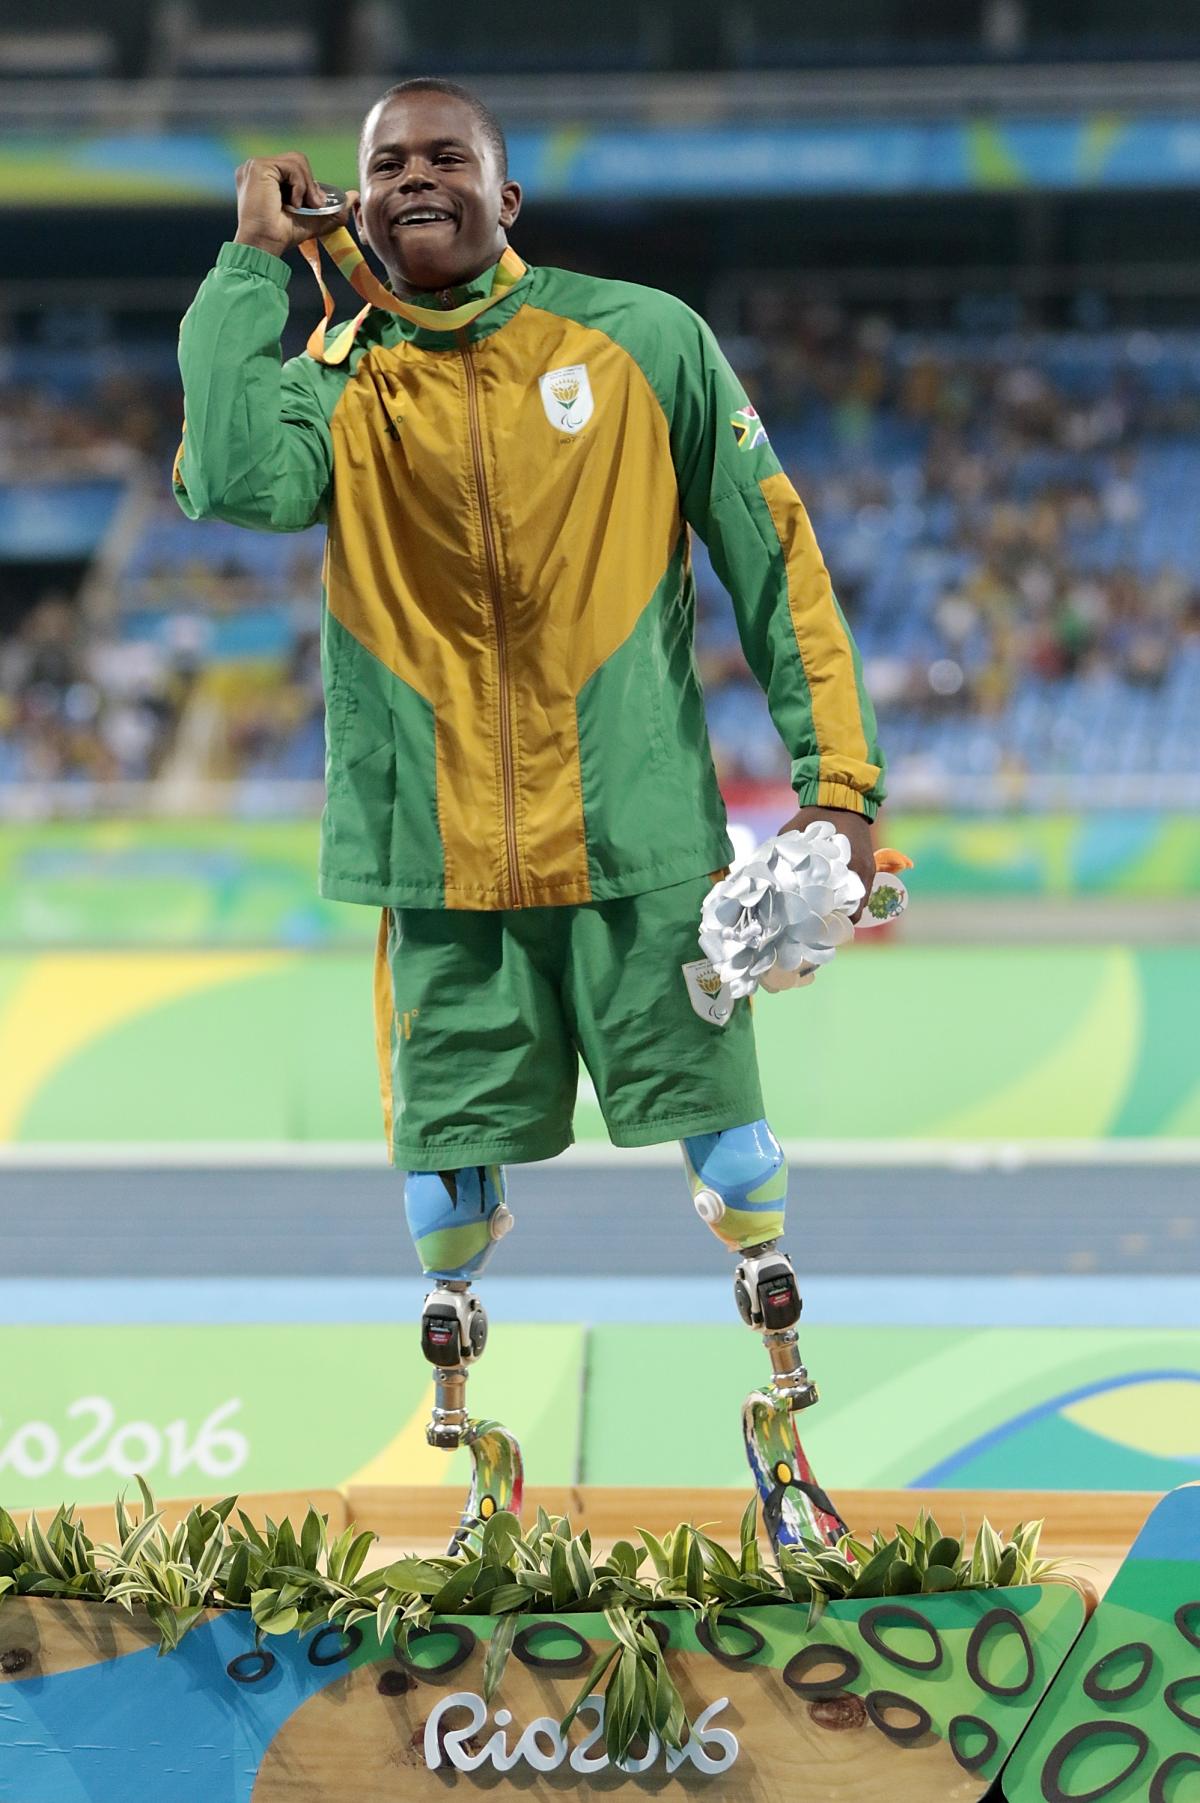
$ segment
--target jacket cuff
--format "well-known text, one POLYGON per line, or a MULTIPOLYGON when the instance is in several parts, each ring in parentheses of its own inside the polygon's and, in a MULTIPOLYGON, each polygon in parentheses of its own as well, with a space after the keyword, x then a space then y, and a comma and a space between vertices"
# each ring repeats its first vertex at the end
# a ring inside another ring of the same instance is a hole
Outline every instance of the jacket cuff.
POLYGON ((798 786, 795 791, 798 807, 818 806, 851 811, 862 815, 869 821, 875 820, 879 805, 878 801, 845 784, 829 781, 814 780, 798 786))
POLYGON ((286 288, 290 281, 292 272, 288 264, 278 257, 256 246, 228 241, 222 245, 215 264, 218 269, 229 269, 265 277, 281 288, 286 288))

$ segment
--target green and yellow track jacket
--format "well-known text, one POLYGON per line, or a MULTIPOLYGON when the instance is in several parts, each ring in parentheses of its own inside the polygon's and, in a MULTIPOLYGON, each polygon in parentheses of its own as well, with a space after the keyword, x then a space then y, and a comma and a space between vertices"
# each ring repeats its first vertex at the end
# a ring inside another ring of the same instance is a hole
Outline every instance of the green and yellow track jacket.
MULTIPOLYGON (((693 654, 694 599, 687 526, 703 537, 735 608, 742 644, 790 756, 797 801, 875 814, 883 768, 858 660, 802 504, 771 450, 761 423, 703 321, 676 299, 652 289, 545 268, 524 270, 499 303, 448 339, 376 307, 363 317, 348 351, 280 361, 289 268, 259 248, 226 244, 183 321, 180 343, 186 422, 174 483, 184 513, 282 532, 328 522, 322 650, 327 710, 327 800, 322 823, 321 893, 380 906, 497 909, 609 899, 671 884, 725 865, 731 857, 693 654)), ((490 292, 491 270, 453 300, 490 292)))

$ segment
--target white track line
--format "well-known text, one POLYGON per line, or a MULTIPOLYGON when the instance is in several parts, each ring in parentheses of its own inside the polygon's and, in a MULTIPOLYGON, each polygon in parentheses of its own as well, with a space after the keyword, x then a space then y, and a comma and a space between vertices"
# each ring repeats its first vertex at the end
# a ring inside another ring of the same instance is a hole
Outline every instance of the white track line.
MULTIPOLYGON (((1200 1164, 1200 1138, 1111 1138, 948 1141, 930 1140, 841 1140, 791 1139, 781 1142, 789 1162, 797 1166, 834 1166, 872 1168, 921 1167, 971 1171, 989 1169, 1018 1170, 1033 1166, 1188 1166, 1200 1164)), ((387 1168, 382 1144, 372 1141, 138 1142, 20 1142, 0 1145, 0 1170, 42 1170, 90 1168, 161 1169, 295 1168, 334 1169, 387 1168)), ((605 1142, 591 1141, 575 1145, 554 1162, 579 1169, 675 1164, 679 1155, 674 1142, 635 1149, 619 1149, 605 1142)))

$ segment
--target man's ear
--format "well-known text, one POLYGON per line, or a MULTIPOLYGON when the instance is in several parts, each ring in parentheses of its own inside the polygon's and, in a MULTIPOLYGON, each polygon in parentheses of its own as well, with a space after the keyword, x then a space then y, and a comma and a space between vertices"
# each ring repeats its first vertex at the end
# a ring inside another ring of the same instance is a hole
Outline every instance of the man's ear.
POLYGON ((498 221, 506 230, 510 228, 518 216, 523 198, 520 185, 516 181, 506 180, 501 187, 501 208, 498 221))

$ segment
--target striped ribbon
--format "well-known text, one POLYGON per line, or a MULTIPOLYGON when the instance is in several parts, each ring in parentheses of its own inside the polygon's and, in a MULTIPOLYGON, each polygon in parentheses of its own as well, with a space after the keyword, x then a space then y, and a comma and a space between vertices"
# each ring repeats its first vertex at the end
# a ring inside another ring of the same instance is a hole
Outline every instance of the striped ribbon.
POLYGON ((526 274, 526 264, 510 247, 505 249, 496 267, 491 294, 441 312, 402 301, 376 278, 350 233, 343 227, 319 239, 307 239, 298 247, 312 269, 323 298, 324 316, 308 339, 307 351, 315 360, 329 365, 346 360, 359 326, 373 306, 397 314, 425 330, 449 333, 462 329, 506 297, 510 289, 526 274), (320 248, 323 244, 344 277, 367 304, 327 345, 326 332, 334 310, 334 302, 322 274, 320 248))

